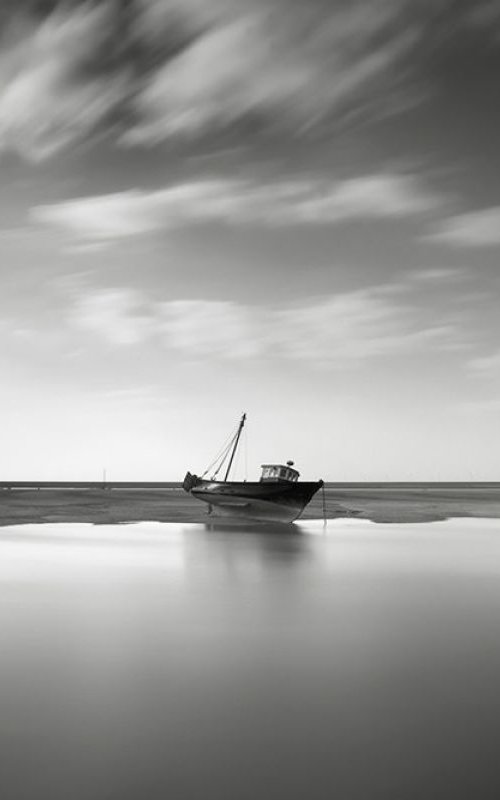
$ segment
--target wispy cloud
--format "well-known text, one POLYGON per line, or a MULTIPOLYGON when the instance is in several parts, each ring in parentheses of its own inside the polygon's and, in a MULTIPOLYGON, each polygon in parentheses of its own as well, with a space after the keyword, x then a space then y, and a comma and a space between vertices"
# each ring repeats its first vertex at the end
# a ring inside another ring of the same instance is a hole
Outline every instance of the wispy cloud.
POLYGON ((461 344, 460 333, 451 322, 441 321, 438 325, 425 317, 421 310, 404 301, 391 285, 383 287, 341 293, 288 306, 252 306, 230 301, 184 300, 157 302, 139 292, 126 289, 110 289, 85 293, 74 300, 68 319, 72 328, 102 339, 108 344, 117 346, 134 345, 148 339, 185 358, 242 359, 259 359, 309 362, 331 368, 344 369, 370 359, 457 349, 461 344))
POLYGON ((500 348, 498 350, 483 356, 472 359, 469 363, 469 368, 476 374, 491 377, 491 376, 500 377, 500 348))
POLYGON ((425 238, 429 241, 458 248, 493 247, 500 245, 500 206, 457 215, 443 221, 425 238))
POLYGON ((480 0, 476 3, 470 3, 469 7, 466 12, 466 21, 472 26, 480 28, 486 28, 495 35, 498 40, 500 36, 500 8, 498 0, 480 0))
POLYGON ((254 307, 248 307, 234 302, 226 301, 185 300, 162 303, 158 308, 157 331, 164 345, 184 355, 197 358, 208 356, 215 358, 250 358, 264 354, 269 345, 267 313, 254 307))
POLYGON ((428 352, 434 349, 455 349, 457 342, 455 326, 422 321, 410 304, 396 301, 391 297, 393 286, 378 290, 368 289, 339 295, 327 298, 321 302, 277 312, 274 318, 275 335, 282 353, 288 358, 305 360, 310 359, 321 363, 346 365, 378 357, 387 357, 405 354, 428 352))
POLYGON ((472 415, 477 418, 478 415, 489 414, 493 414, 497 415, 500 411, 500 399, 498 398, 488 399, 476 399, 462 402, 457 406, 457 410, 462 413, 468 415, 472 415))
POLYGON ((414 91, 411 77, 418 65, 418 45, 430 30, 434 46, 440 45, 439 30, 445 36, 451 16, 456 29, 462 20, 488 29, 485 21, 491 19, 492 2, 463 2, 464 11, 444 0, 417 4, 412 0, 352 0, 348 3, 323 0, 210 0, 139 0, 121 3, 110 0, 36 3, 20 0, 0 8, 0 147, 12 149, 33 158, 43 158, 99 129, 123 143, 148 145, 178 136, 196 138, 210 132, 241 126, 243 135, 250 136, 251 129, 286 132, 293 135, 366 112, 373 116, 402 108, 422 93, 414 91))
POLYGON ((61 227, 80 237, 98 240, 132 236, 191 223, 220 222, 239 225, 252 224, 275 226, 294 224, 333 224, 352 219, 373 219, 396 218, 424 214, 437 207, 442 200, 424 188, 417 179, 408 175, 381 174, 357 177, 337 182, 317 180, 286 180, 261 185, 253 181, 223 179, 203 180, 173 185, 161 190, 149 191, 134 190, 116 194, 80 198, 57 204, 33 208, 32 215, 35 221, 61 227))
POLYGON ((75 299, 69 315, 70 327, 78 331, 95 336, 111 345, 120 346, 136 345, 144 341, 151 334, 153 322, 148 304, 144 297, 139 292, 126 288, 114 288, 99 291, 85 292, 75 299))
POLYGON ((124 99, 128 90, 126 71, 113 68, 109 51, 113 14, 111 3, 92 5, 82 2, 71 8, 60 5, 40 21, 27 12, 27 5, 21 2, 4 22, 0 54, 0 149, 13 149, 33 159, 40 159, 51 155, 68 144, 84 137, 106 121, 110 122, 114 111, 124 99))
POLYGON ((407 273, 407 279, 413 281, 417 284, 427 285, 432 284, 436 285, 453 283, 464 278, 466 274, 464 269, 460 268, 440 267, 425 268, 407 273))
POLYGON ((390 69, 415 43, 415 30, 402 24, 402 30, 394 23, 399 14, 392 3, 356 0, 348 5, 313 1, 307 11, 293 0, 272 0, 266 3, 215 2, 212 23, 174 58, 158 68, 137 98, 136 107, 140 121, 126 136, 126 141, 141 142, 157 141, 179 133, 195 135, 208 129, 220 129, 251 116, 272 122, 273 126, 299 128, 322 121, 329 115, 337 113, 341 116, 355 103, 358 107, 372 100, 374 93, 382 94, 379 83, 386 89, 395 82, 395 72, 390 69))

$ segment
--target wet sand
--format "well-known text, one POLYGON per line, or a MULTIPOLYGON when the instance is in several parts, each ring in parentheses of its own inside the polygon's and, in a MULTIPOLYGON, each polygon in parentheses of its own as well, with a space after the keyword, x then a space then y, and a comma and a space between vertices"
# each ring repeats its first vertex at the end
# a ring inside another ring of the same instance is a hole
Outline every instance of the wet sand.
MULTIPOLYGON (((13 489, 0 491, 0 526, 20 524, 62 522, 88 522, 98 524, 108 524, 144 521, 200 523, 207 522, 207 508, 178 487, 158 489, 127 489, 105 488, 81 489, 13 489)), ((423 522, 465 517, 500 518, 500 484, 462 484, 454 486, 450 484, 420 484, 401 486, 386 484, 348 485, 328 485, 325 490, 325 511, 328 519, 354 517, 381 523, 423 522)), ((300 517, 305 520, 322 519, 324 515, 322 492, 319 492, 300 517)))

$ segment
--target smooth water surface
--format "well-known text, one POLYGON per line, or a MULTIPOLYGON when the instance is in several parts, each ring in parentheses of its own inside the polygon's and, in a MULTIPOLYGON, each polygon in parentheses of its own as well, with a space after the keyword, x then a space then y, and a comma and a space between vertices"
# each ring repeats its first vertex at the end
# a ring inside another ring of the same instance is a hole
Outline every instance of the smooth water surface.
POLYGON ((289 529, 141 523, 127 526, 33 525, 0 529, 0 795, 7 800, 99 800, 213 798, 338 798, 342 800, 385 798, 499 797, 498 739, 500 730, 500 521, 473 519, 410 525, 379 525, 360 521, 308 522, 289 529))

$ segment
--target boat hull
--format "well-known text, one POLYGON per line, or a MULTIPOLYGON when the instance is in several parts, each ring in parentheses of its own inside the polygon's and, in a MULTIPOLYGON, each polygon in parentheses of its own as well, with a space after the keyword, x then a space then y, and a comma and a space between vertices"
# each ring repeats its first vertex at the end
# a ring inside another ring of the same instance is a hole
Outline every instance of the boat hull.
POLYGON ((205 481, 187 472, 183 487, 195 498, 208 504, 210 516, 267 521, 292 522, 298 518, 314 495, 323 485, 323 481, 311 482, 289 482, 285 481, 269 482, 231 482, 205 481))

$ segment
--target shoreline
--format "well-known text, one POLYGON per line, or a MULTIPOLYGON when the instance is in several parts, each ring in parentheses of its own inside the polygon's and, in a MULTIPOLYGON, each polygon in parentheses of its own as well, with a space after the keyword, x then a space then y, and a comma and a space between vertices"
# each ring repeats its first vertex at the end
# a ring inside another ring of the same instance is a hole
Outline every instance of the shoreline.
MULTIPOLYGON (((35 489, 23 488, 0 491, 0 526, 40 523, 67 523, 122 524, 143 521, 198 523, 216 522, 216 518, 209 517, 205 505, 188 495, 179 487, 165 486, 161 488, 76 488, 35 489)), ((466 485, 450 488, 450 484, 418 486, 385 485, 329 484, 325 490, 326 519, 362 519, 378 523, 426 522, 469 517, 500 519, 500 486, 466 485)), ((298 520, 323 520, 323 495, 319 491, 298 520)))

